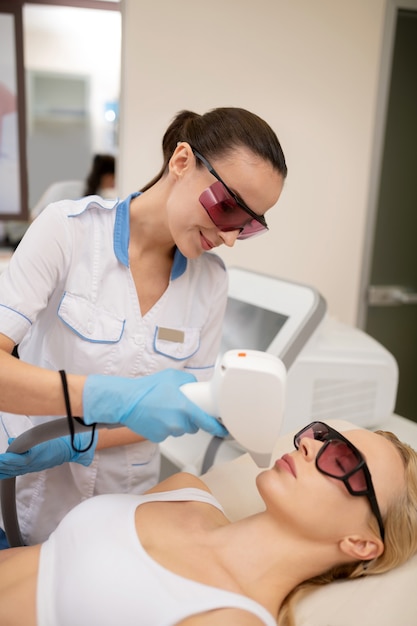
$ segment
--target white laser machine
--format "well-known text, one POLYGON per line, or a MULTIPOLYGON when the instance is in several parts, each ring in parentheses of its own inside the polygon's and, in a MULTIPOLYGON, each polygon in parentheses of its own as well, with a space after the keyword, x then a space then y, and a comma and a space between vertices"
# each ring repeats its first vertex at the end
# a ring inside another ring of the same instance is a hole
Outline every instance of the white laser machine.
POLYGON ((221 351, 233 348, 248 348, 263 350, 280 358, 288 369, 286 402, 282 427, 282 434, 306 424, 309 419, 345 419, 366 428, 376 427, 390 416, 394 410, 398 381, 398 368, 394 357, 378 342, 362 331, 337 321, 326 314, 326 308, 320 296, 313 288, 235 268, 229 270, 230 277, 229 298, 225 319, 221 351))
MULTIPOLYGON (((326 303, 320 294, 312 287, 237 268, 230 268, 228 302, 224 322, 220 356, 233 349, 262 351, 280 358, 287 371, 285 403, 280 430, 281 435, 298 428, 313 420, 342 419, 366 428, 375 428, 384 423, 393 414, 398 384, 398 368, 394 357, 380 344, 362 331, 336 321, 326 315, 326 303)), ((160 446, 164 458, 178 468, 197 473, 208 469, 205 455, 211 437, 205 433, 201 433, 176 439, 169 438, 160 446)), ((218 448, 216 460, 230 460, 244 451, 236 442, 226 441, 218 448)), ((253 419, 251 427, 255 431, 262 421, 253 419)))
POLYGON ((281 360, 274 356, 261 351, 247 350, 232 350, 225 353, 217 365, 214 375, 210 381, 189 383, 182 386, 181 391, 191 400, 208 413, 219 418, 235 441, 249 452, 258 467, 268 467, 271 462, 271 455, 276 441, 280 434, 285 403, 286 369, 281 360))

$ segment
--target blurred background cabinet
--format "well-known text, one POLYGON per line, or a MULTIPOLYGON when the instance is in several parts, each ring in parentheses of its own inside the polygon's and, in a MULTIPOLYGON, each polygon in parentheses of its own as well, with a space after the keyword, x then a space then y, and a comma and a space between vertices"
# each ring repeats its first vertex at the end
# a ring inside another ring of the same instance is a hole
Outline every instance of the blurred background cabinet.
POLYGON ((47 187, 55 181, 73 179, 83 179, 90 166, 92 148, 91 143, 90 94, 89 76, 63 74, 43 71, 28 71, 27 76, 27 150, 29 181, 29 205, 33 206, 47 187))

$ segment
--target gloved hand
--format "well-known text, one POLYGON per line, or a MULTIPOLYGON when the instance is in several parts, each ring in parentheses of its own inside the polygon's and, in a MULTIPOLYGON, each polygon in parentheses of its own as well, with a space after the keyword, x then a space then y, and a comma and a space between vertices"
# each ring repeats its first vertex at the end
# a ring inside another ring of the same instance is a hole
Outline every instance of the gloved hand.
MULTIPOLYGON (((77 452, 72 448, 70 436, 60 437, 37 445, 26 452, 22 453, 6 452, 0 455, 0 479, 9 478, 29 473, 36 472, 51 468, 62 464, 66 462, 75 462, 87 466, 91 464, 94 456, 94 452, 97 442, 97 433, 95 433, 93 444, 86 452, 77 452)), ((85 433, 77 433, 74 437, 74 444, 77 449, 82 450, 89 445, 91 438, 91 432, 85 433)), ((9 444, 14 440, 9 439, 9 444)))
POLYGON ((87 377, 83 392, 83 419, 86 424, 99 423, 115 424, 120 423, 153 442, 160 442, 170 435, 175 437, 187 433, 195 433, 200 428, 216 436, 223 437, 227 436, 227 430, 213 417, 209 415, 188 399, 179 389, 183 384, 197 381, 194 376, 181 370, 167 369, 157 373, 139 378, 127 378, 102 375, 91 375, 87 377))

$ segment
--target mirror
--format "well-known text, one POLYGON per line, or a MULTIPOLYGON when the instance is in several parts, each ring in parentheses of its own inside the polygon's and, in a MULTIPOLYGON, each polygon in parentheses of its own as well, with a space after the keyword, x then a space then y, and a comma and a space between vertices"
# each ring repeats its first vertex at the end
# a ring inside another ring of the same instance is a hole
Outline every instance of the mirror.
POLYGON ((76 179, 85 180, 94 153, 106 153, 117 154, 117 131, 120 78, 121 12, 58 6, 48 6, 25 4, 23 15, 24 58, 26 78, 27 110, 27 145, 29 189, 29 208, 33 207, 41 195, 52 182, 76 179))
MULTIPOLYGON (((23 7, 23 39, 26 101, 26 139, 29 212, 36 206, 41 197, 52 184, 63 181, 85 181, 91 167, 94 155, 99 153, 112 154, 117 160, 118 144, 118 106, 120 85, 121 45, 121 11, 25 3, 23 7)), ((15 222, 6 224, 6 236, 9 243, 13 246, 22 236, 27 224, 15 222)))

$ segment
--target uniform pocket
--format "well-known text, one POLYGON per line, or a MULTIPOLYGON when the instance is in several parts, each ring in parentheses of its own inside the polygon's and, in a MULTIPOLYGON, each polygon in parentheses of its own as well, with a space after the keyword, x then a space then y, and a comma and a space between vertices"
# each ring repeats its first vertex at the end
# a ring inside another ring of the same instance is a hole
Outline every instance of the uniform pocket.
POLYGON ((58 316, 72 331, 83 339, 90 342, 105 343, 116 343, 120 341, 124 330, 125 320, 118 317, 96 306, 84 298, 67 292, 65 292, 58 309, 58 316))
POLYGON ((189 358, 197 352, 200 346, 200 328, 165 328, 158 325, 155 330, 154 341, 154 350, 159 354, 175 360, 184 360, 189 358))

